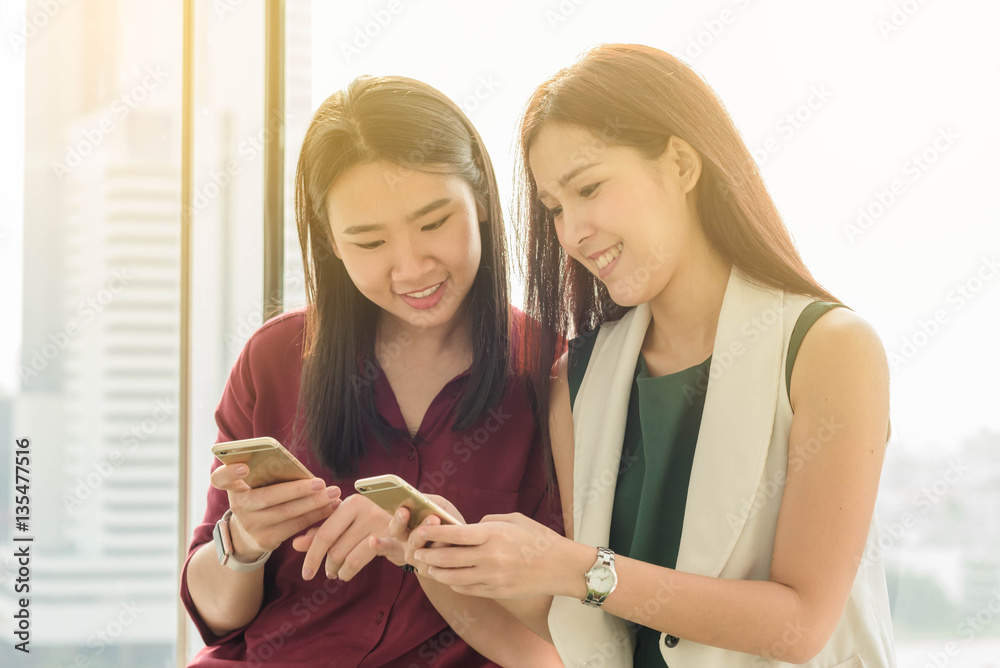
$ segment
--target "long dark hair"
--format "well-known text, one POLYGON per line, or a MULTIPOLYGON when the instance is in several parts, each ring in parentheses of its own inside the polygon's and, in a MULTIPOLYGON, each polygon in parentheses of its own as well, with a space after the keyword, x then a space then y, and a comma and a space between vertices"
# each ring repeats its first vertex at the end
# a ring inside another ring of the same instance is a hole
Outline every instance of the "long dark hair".
POLYGON ((526 285, 525 312, 532 325, 525 334, 525 362, 532 386, 532 400, 539 415, 548 414, 548 383, 552 367, 572 337, 622 317, 629 309, 614 303, 603 283, 585 268, 570 259, 559 244, 551 217, 538 199, 537 186, 531 174, 527 154, 543 125, 557 121, 590 129, 597 144, 632 147, 649 160, 661 155, 671 135, 685 139, 700 155, 703 163, 695 203, 706 238, 719 255, 755 283, 836 302, 835 298, 814 280, 803 262, 765 186, 755 162, 718 97, 697 74, 670 54, 644 45, 613 44, 596 47, 539 86, 529 100, 521 121, 516 224, 526 285))
POLYGON ((295 176, 295 211, 303 260, 307 302, 302 374, 296 420, 297 441, 306 438, 320 462, 340 476, 355 472, 364 449, 363 428, 369 426, 382 443, 395 432, 376 411, 372 381, 377 373, 375 338, 379 308, 362 295, 333 251, 332 232, 326 211, 325 198, 333 182, 348 169, 363 162, 385 161, 406 170, 456 174, 471 186, 476 201, 487 213, 487 221, 481 225, 482 247, 480 268, 464 304, 472 337, 473 361, 469 378, 456 409, 454 430, 466 429, 503 396, 510 366, 509 337, 510 321, 506 239, 495 174, 481 137, 459 107, 439 91, 417 80, 395 76, 377 77, 361 76, 330 97, 316 111, 304 138, 295 176))

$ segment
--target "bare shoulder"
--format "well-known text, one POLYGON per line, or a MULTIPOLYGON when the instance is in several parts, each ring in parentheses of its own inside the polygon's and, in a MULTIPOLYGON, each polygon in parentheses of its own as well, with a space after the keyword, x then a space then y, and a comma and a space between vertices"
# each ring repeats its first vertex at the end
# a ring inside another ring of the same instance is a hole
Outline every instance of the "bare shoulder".
POLYGON ((804 338, 795 361, 790 387, 791 402, 793 410, 807 397, 822 401, 822 397, 832 391, 856 391, 866 388, 870 391, 880 386, 888 387, 888 362, 883 344, 874 327, 866 320, 850 309, 844 308, 835 308, 820 317, 811 327, 804 338))

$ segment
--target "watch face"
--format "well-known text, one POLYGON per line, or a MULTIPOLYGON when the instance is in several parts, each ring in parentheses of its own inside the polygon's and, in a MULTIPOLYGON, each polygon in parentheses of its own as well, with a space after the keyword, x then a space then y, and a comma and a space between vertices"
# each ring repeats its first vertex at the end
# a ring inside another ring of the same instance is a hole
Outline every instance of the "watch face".
POLYGON ((587 579, 589 588, 598 592, 606 593, 611 591, 615 581, 615 572, 608 566, 602 564, 594 567, 589 573, 587 579))

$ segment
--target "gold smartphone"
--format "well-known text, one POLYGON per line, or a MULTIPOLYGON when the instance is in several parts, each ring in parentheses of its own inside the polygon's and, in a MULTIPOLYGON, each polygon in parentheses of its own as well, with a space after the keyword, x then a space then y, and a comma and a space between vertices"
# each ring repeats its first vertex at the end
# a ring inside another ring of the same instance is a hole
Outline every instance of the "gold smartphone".
POLYGON ((444 524, 460 525, 464 523, 458 520, 418 490, 396 475, 389 474, 357 480, 355 484, 356 490, 370 499, 392 515, 401 506, 409 508, 411 515, 408 525, 411 530, 417 527, 430 515, 437 515, 444 524))
POLYGON ((245 462, 251 471, 242 479, 253 488, 284 482, 315 477, 298 459, 273 438, 262 437, 219 443, 212 447, 212 453, 222 462, 228 466, 245 462))

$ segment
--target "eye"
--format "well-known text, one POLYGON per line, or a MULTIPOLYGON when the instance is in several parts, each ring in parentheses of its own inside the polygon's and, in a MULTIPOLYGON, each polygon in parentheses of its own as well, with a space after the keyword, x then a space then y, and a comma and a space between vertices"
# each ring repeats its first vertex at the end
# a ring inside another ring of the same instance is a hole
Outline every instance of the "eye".
POLYGON ((451 214, 436 222, 421 227, 421 231, 431 231, 440 228, 447 220, 451 214))
POLYGON ((601 184, 603 182, 599 182, 585 187, 580 190, 579 193, 581 197, 587 198, 593 195, 596 190, 601 184))
POLYGON ((366 250, 372 250, 384 244, 385 242, 381 240, 365 243, 360 243, 354 244, 359 247, 366 250))

